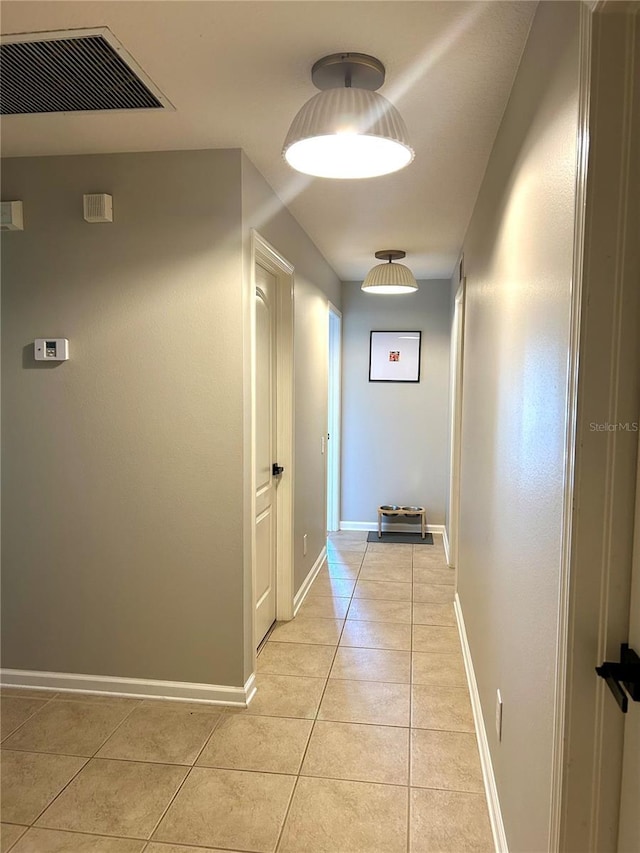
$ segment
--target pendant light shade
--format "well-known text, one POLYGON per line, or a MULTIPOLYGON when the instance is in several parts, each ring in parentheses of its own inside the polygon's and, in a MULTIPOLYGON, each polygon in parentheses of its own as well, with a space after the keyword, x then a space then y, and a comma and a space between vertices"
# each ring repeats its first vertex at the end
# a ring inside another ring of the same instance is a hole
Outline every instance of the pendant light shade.
POLYGON ((393 262, 394 260, 405 257, 406 252, 398 250, 386 250, 374 253, 377 258, 386 258, 388 262, 376 265, 369 271, 362 284, 361 289, 369 294, 388 295, 410 293, 418 290, 418 285, 414 276, 410 269, 405 265, 393 262))
POLYGON ((405 123, 397 110, 386 98, 374 91, 384 82, 384 67, 375 58, 360 54, 337 54, 318 60, 311 72, 316 87, 323 89, 302 107, 292 122, 283 147, 283 157, 295 170, 318 177, 345 179, 367 178, 387 174, 403 168, 413 160, 414 152, 409 141, 405 123))

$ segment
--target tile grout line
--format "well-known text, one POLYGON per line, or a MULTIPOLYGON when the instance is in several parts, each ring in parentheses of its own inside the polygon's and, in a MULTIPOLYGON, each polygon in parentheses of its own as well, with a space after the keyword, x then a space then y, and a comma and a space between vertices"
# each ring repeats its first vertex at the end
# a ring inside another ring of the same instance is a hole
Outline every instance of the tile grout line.
MULTIPOLYGON (((407 797, 406 804, 406 847, 407 853, 409 853, 410 837, 410 802, 411 760, 411 755, 412 747, 411 743, 412 719, 412 695, 413 673, 413 587, 414 574, 413 557, 414 552, 412 546, 411 557, 411 577, 410 616, 410 660, 409 685, 409 724, 407 728, 408 746, 408 765, 407 772, 408 780, 406 785, 398 786, 405 788, 407 797)), ((367 544, 353 591, 352 600, 354 599, 357 585, 368 550, 367 544)), ((345 620, 343 624, 343 631, 347 620, 351 604, 350 603, 345 620)), ((336 648, 336 656, 339 646, 339 644, 336 648)), ((379 581, 371 581, 371 583, 375 583, 379 581)), ((329 679, 331 674, 331 669, 329 673, 329 679)), ((340 639, 342 638, 342 633, 340 639)))
MULTIPOLYGON (((7 853, 14 849, 18 842, 26 836, 26 833, 30 831, 31 827, 28 827, 23 824, 13 824, 14 826, 18 826, 26 830, 18 836, 10 845, 7 849, 7 853)), ((3 822, 8 824, 10 822, 3 822)))
POLYGON ((107 737, 100 745, 96 751, 92 755, 90 760, 96 759, 97 754, 116 733, 121 727, 129 718, 137 708, 141 706, 143 700, 140 700, 133 705, 130 710, 115 728, 110 733, 107 737))
POLYGON ((347 617, 361 570, 366 547, 361 559, 353 589, 349 601, 338 639, 321 695, 318 702, 313 720, 312 725, 298 769, 295 780, 276 842, 274 849, 274 853, 279 850, 286 824, 290 814, 291 809, 299 781, 301 777, 301 773, 316 726, 321 707, 329 682, 330 675, 333 667, 339 646, 346 623, 347 617))
POLYGON ((414 626, 414 597, 415 559, 415 544, 412 551, 412 582, 410 636, 410 669, 409 700, 409 719, 408 742, 408 775, 407 798, 407 830, 406 847, 407 853, 410 853, 411 841, 411 798, 412 764, 413 740, 412 734, 413 728, 413 696, 414 626))
MULTIPOLYGON (((161 820, 169 806, 188 777, 193 766, 172 764, 164 762, 153 762, 128 759, 98 758, 97 753, 115 734, 137 708, 142 707, 142 700, 135 702, 127 714, 101 744, 91 756, 68 756, 86 759, 83 765, 36 817, 29 827, 48 829, 51 827, 35 827, 35 824, 56 801, 73 781, 75 781, 80 774, 88 765, 92 761, 129 761, 134 763, 149 764, 153 766, 158 765, 187 767, 188 770, 178 789, 171 799, 168 806, 162 813, 161 820)), ((128 836, 110 836, 103 833, 94 833, 77 830, 65 829, 78 834, 88 834, 100 837, 123 838, 132 838, 128 836)), ((150 843, 151 836, 147 839, 136 838, 132 840, 150 843)), ((61 755, 61 753, 36 753, 31 754, 61 755)), ((160 821, 152 829, 152 836, 160 821)), ((26 752, 26 750, 13 750, 26 752)), ((218 726, 216 722, 214 729, 218 726)))
MULTIPOLYGON (((136 702, 125 716, 109 735, 100 744, 92 755, 88 756, 68 756, 70 757, 81 758, 85 759, 84 763, 72 777, 55 796, 47 804, 29 825, 31 829, 35 824, 56 801, 69 786, 80 774, 95 757, 98 752, 106 742, 125 721, 140 703, 136 702)), ((40 753, 36 752, 31 754, 39 754, 60 755, 60 753, 40 753)), ((12 750, 18 752, 29 752, 26 750, 12 750)), ((56 697, 54 697, 46 703, 48 705, 56 697)))
MULTIPOLYGON (((65 757, 83 759, 87 762, 92 761, 100 762, 111 761, 116 761, 124 763, 129 763, 148 764, 154 766, 162 766, 188 768, 194 765, 187 763, 181 763, 174 761, 161 761, 145 759, 104 756, 86 756, 69 753, 43 752, 42 750, 8 749, 5 752, 14 752, 23 754, 57 757, 65 757)), ((295 720, 300 718, 291 718, 295 720)))
MULTIPOLYGON (((86 758, 83 756, 75 756, 81 758, 85 758, 84 762, 82 765, 50 802, 43 808, 29 825, 29 828, 35 827, 36 823, 55 802, 68 787, 79 775, 86 767, 93 757, 86 758)), ((45 826, 40 828, 46 828, 45 826)))
MULTIPOLYGON (((133 841, 146 845, 150 843, 147 839, 131 836, 119 836, 106 834, 105 832, 97 832, 86 829, 81 830, 73 828, 68 828, 60 829, 52 827, 18 824, 13 825, 25 826, 26 831, 14 844, 26 837, 28 831, 33 829, 42 831, 51 832, 67 833, 73 835, 88 835, 92 837, 122 840, 133 841)), ((7 820, 2 823, 10 823, 7 820)))
POLYGON ((147 847, 152 841, 154 835, 171 806, 175 801, 180 792, 196 766, 196 763, 206 748, 210 740, 223 718, 224 712, 221 712, 218 717, 209 735, 194 759, 193 763, 189 767, 184 777, 154 826, 147 840, 147 847))
MULTIPOLYGON (((412 751, 413 709, 413 629, 414 622, 413 620, 414 590, 414 547, 413 545, 411 555, 411 593, 410 602, 411 606, 410 615, 410 658, 409 691, 409 724, 407 728, 408 738, 408 783, 404 787, 407 793, 406 816, 406 847, 407 853, 410 851, 411 826, 411 773, 412 751)), ((378 581, 370 581, 375 584, 378 581)), ((365 557, 367 552, 365 548, 365 557)))
MULTIPOLYGON (((58 694, 56 693, 48 699, 44 700, 44 704, 40 707, 36 709, 21 723, 14 729, 3 737, 0 743, 0 747, 7 740, 15 734, 40 711, 54 700, 58 694)), ((10 698, 27 699, 28 697, 5 696, 4 699, 10 698)))
POLYGON ((159 818, 153 827, 147 839, 147 845, 153 841, 153 837, 163 819, 189 777, 195 765, 188 766, 187 771, 165 808, 163 809, 159 818))

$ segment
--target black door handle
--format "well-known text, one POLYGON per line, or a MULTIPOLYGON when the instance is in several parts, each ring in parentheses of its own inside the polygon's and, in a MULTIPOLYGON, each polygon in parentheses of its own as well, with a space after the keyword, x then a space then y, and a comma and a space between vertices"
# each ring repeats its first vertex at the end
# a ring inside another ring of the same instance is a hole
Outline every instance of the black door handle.
POLYGON ((284 471, 284 467, 279 465, 278 463, 273 463, 272 468, 272 472, 273 476, 277 476, 281 475, 284 471))
POLYGON ((605 680, 607 684, 623 713, 627 713, 628 707, 628 696, 634 701, 640 701, 640 658, 633 649, 629 648, 628 644, 621 644, 620 662, 610 662, 606 661, 600 666, 596 668, 596 673, 605 680))

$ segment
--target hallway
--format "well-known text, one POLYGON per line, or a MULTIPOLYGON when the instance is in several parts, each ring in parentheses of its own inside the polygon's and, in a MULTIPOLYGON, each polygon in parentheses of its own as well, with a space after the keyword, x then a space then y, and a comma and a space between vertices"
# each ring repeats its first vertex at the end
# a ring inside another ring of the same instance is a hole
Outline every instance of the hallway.
POLYGON ((366 533, 338 533, 329 538, 327 562, 313 584, 296 620, 276 627, 258 658, 258 692, 246 712, 204 705, 13 690, 3 690, 3 814, 2 853, 85 853, 193 853, 200 849, 292 853, 394 853, 493 851, 462 657, 453 612, 453 571, 446 567, 440 536, 433 546, 366 544, 366 533))

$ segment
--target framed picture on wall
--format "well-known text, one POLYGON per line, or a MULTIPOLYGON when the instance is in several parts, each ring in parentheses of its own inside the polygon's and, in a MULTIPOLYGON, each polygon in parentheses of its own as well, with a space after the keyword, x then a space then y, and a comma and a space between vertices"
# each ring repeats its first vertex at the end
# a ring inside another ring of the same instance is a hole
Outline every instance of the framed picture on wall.
POLYGON ((370 338, 369 382, 408 382, 417 383, 420 379, 421 331, 371 331, 370 338))

